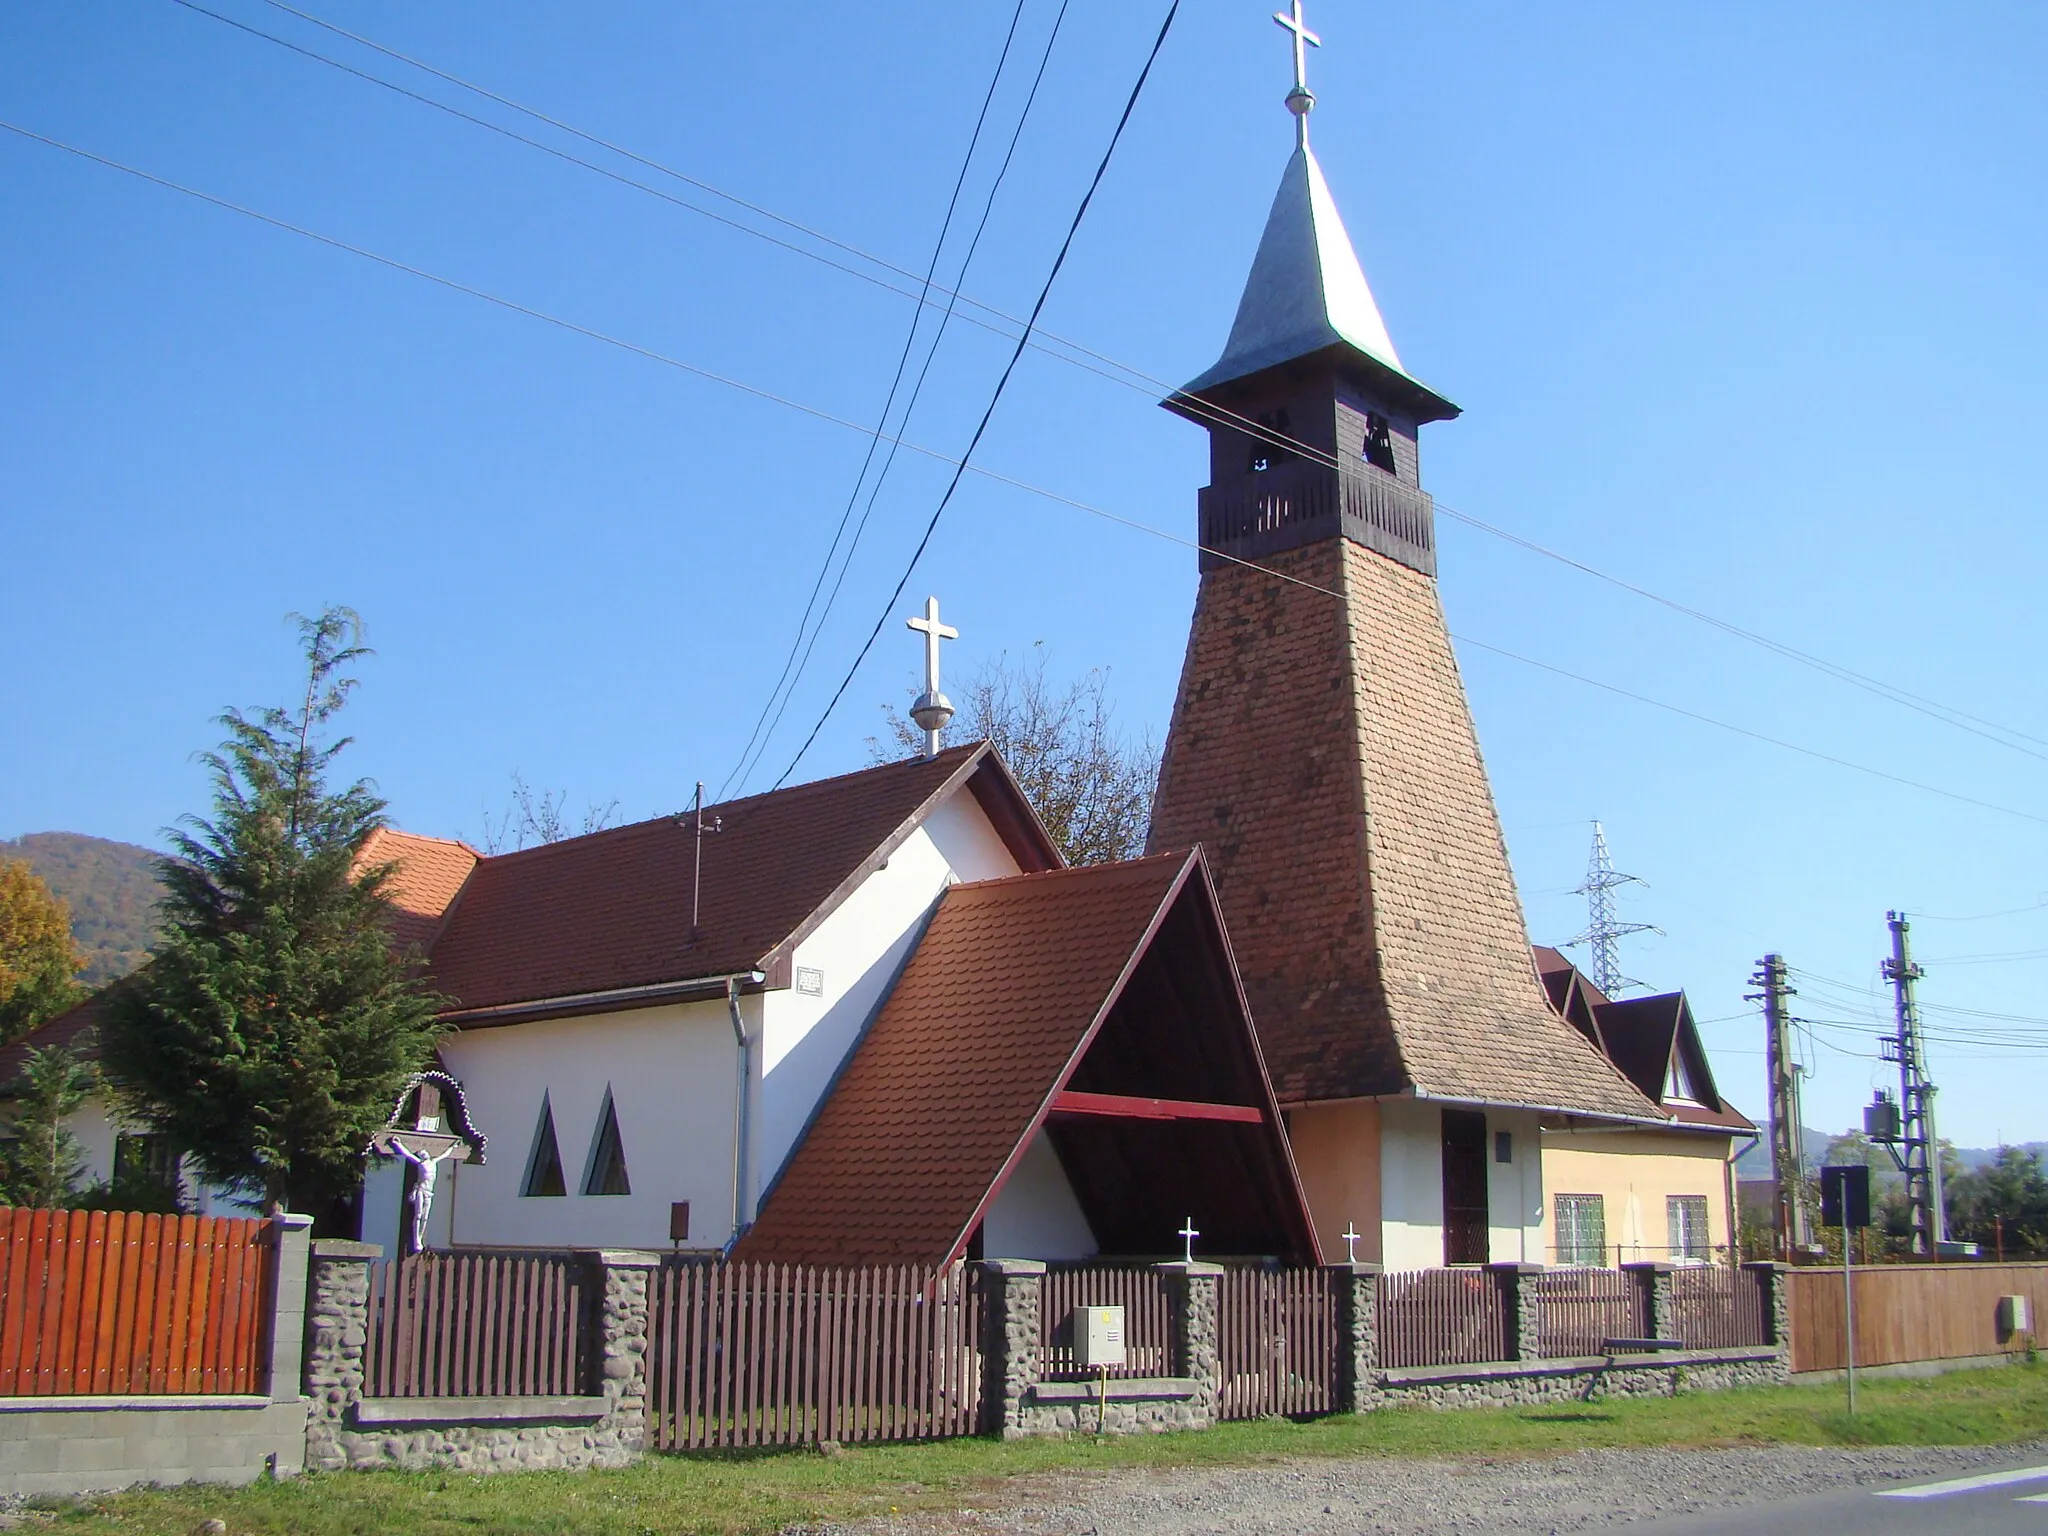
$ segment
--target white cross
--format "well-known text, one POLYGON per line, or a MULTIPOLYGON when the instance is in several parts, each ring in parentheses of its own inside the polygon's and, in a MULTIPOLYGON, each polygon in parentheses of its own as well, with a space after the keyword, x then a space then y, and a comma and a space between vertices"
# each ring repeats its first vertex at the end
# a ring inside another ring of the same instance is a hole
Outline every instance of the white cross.
POLYGON ((1274 13, 1273 19, 1292 34, 1292 45, 1296 92, 1309 94, 1305 78, 1305 46, 1321 46, 1321 37, 1307 29, 1302 14, 1301 0, 1292 0, 1290 13, 1274 13))
POLYGON ((1184 1238, 1185 1248, 1185 1261, 1190 1264, 1194 1262, 1192 1250, 1193 1240, 1201 1234, 1198 1230, 1193 1227, 1192 1216, 1185 1218, 1184 1226, 1179 1230, 1179 1234, 1184 1238))
POLYGON ((908 628, 925 634, 926 654, 925 691, 911 708, 912 719, 925 731, 927 757, 936 756, 940 749, 940 733, 955 711, 940 689, 940 644, 942 640, 959 638, 959 630, 940 621, 938 599, 931 595, 927 600, 923 618, 912 617, 906 621, 908 628))
POLYGON ((1347 1223, 1347 1229, 1341 1236, 1347 1245, 1347 1262, 1355 1265, 1356 1261, 1355 1245, 1362 1235, 1355 1231, 1355 1223, 1347 1223))

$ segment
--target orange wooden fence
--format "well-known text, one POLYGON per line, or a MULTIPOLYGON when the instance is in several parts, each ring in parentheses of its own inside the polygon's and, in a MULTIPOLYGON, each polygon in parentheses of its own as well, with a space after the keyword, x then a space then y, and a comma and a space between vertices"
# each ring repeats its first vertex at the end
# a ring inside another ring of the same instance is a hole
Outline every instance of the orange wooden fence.
MULTIPOLYGON (((2001 1336, 1998 1327, 1998 1297, 2027 1295, 2034 1335, 2048 1334, 2048 1263, 1916 1263, 1855 1268, 1856 1362, 1860 1366, 1975 1357, 2024 1350, 2026 1338, 2001 1336)), ((1840 1369, 1844 1363, 1844 1286, 1841 1268, 1793 1270, 1788 1276, 1793 1371, 1840 1369)))
POLYGON ((265 1352, 273 1263, 268 1222, 222 1218, 0 1208, 0 1396, 247 1394, 265 1390, 265 1352))

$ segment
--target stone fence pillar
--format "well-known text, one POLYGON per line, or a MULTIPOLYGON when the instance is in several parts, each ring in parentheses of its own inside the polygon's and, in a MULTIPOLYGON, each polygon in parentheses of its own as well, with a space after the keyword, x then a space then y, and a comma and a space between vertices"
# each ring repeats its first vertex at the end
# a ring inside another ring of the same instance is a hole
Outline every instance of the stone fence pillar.
POLYGON ((1790 1357, 1789 1266, 1773 1261, 1743 1262, 1741 1269, 1752 1277, 1759 1290, 1764 1329, 1764 1343, 1774 1346, 1782 1356, 1790 1357))
POLYGON ((1019 1259, 994 1259, 980 1263, 983 1307, 983 1374, 980 1415, 980 1431, 1009 1440, 1029 1433, 1026 1398, 1041 1376, 1040 1356, 1045 1262, 1019 1259))
POLYGON ((648 1364, 651 1277, 662 1261, 658 1254, 631 1250, 603 1250, 594 1255, 600 1307, 596 1339, 597 1394, 607 1400, 602 1425, 617 1437, 618 1447, 631 1455, 643 1451, 647 1446, 648 1364))
POLYGON ((1536 1279, 1543 1271, 1543 1265, 1518 1261, 1504 1261, 1487 1266, 1500 1290, 1503 1321, 1503 1356, 1508 1362, 1541 1359, 1541 1298, 1536 1279))
POLYGON ((1203 1262, 1174 1261, 1153 1266, 1167 1280, 1173 1343, 1173 1374, 1191 1380, 1196 1386, 1189 1406, 1193 1421, 1190 1427, 1207 1428, 1217 1422, 1220 1376, 1219 1295, 1222 1266, 1203 1262))
POLYGON ((1379 1405, 1379 1353, 1377 1300, 1382 1268, 1377 1264, 1349 1262, 1325 1266, 1335 1295, 1338 1337, 1336 1412, 1344 1413, 1366 1412, 1379 1405))
POLYGON ((1669 1338, 1675 1322, 1672 1277, 1676 1266, 1668 1261, 1639 1261, 1621 1264, 1622 1271, 1632 1276, 1643 1291, 1646 1336, 1655 1339, 1669 1338))
POLYGON ((362 1395, 368 1327, 369 1264, 383 1253, 378 1245, 322 1238, 311 1243, 302 1365, 306 1394, 310 1398, 305 1465, 316 1470, 341 1471, 350 1465, 346 1439, 351 1412, 362 1395))
POLYGON ((285 1214, 272 1218, 271 1233, 273 1252, 271 1311, 267 1331, 268 1394, 273 1402, 297 1402, 302 1400, 302 1365, 305 1342, 309 1276, 311 1216, 300 1214, 285 1214))

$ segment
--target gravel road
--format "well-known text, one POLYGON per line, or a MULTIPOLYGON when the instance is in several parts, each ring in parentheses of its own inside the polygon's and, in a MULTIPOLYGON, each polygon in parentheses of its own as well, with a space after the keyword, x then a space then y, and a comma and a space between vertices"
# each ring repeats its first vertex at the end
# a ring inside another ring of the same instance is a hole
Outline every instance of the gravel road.
POLYGON ((1528 1459, 1398 1460, 1385 1457, 1029 1478, 1007 1485, 999 1506, 808 1529, 811 1536, 930 1536, 938 1531, 998 1536, 1241 1536, 1420 1536, 1425 1533, 1563 1533, 2003 1464, 2048 1450, 2040 1447, 1888 1448, 1854 1451, 1793 1447, 1701 1451, 1599 1450, 1528 1459))

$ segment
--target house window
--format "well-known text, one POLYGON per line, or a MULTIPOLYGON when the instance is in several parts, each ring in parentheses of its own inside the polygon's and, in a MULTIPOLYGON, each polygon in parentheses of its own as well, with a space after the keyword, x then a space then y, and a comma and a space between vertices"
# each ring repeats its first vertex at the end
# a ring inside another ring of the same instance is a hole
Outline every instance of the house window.
POLYGON ((1367 414, 1363 439, 1362 454, 1367 463, 1391 474, 1398 472, 1388 419, 1376 412, 1371 412, 1367 414))
POLYGON ((586 1195, 628 1195, 632 1192, 617 1115, 611 1092, 608 1087, 582 1191, 586 1195))
POLYGON ((1556 1261, 1559 1265, 1585 1267, 1602 1267, 1606 1259, 1603 1197, 1599 1195, 1560 1194, 1555 1197, 1556 1261))
POLYGON ((566 1196, 564 1172, 549 1097, 544 1093, 542 1110, 521 1188, 522 1197, 566 1196))
POLYGON ((122 1134, 117 1136, 114 1151, 113 1181, 116 1185, 126 1186, 132 1183, 145 1183, 175 1192, 180 1186, 180 1158, 168 1136, 148 1134, 122 1134))
POLYGON ((1667 1214, 1670 1249, 1672 1259, 1703 1263, 1710 1258, 1708 1227, 1708 1199, 1701 1195, 1676 1195, 1667 1197, 1667 1214))
POLYGON ((1494 1159, 1497 1164, 1513 1164, 1513 1139, 1511 1131, 1501 1130, 1494 1133, 1494 1159))

